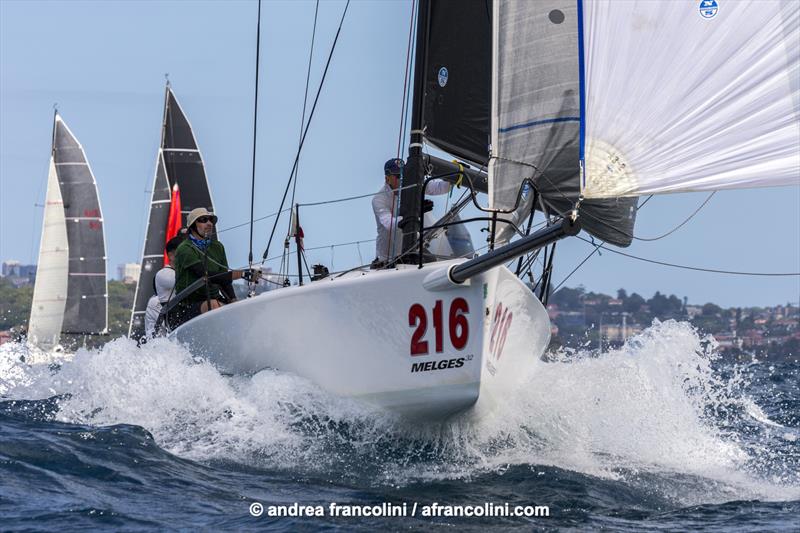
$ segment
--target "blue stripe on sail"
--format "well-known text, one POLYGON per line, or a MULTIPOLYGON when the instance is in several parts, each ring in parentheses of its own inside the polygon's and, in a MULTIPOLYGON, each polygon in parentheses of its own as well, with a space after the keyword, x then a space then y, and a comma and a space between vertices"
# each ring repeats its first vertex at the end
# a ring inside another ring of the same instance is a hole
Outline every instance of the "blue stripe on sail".
MULTIPOLYGON (((579 157, 580 167, 584 169, 585 143, 585 118, 586 114, 585 107, 585 81, 584 48, 583 8, 583 0, 577 0, 578 59, 579 77, 580 124, 579 131, 579 157)), ((583 182, 580 186, 585 187, 585 174, 582 173, 583 182)))
POLYGON ((504 128, 498 129, 499 133, 504 133, 520 129, 524 129, 539 126, 539 125, 563 122, 580 122, 580 117, 557 117, 557 118, 538 120, 514 125, 504 128))

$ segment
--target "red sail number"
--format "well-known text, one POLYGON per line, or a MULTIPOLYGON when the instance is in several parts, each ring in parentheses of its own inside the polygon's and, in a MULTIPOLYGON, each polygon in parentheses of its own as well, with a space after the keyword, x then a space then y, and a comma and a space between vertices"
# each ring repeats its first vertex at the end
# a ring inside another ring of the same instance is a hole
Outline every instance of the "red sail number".
MULTIPOLYGON (((460 351, 466 347, 469 337, 469 323, 466 315, 469 313, 469 305, 465 299, 460 297, 453 300, 450 306, 448 317, 449 318, 448 331, 452 347, 460 351)), ((415 303, 410 307, 408 316, 409 326, 415 328, 411 339, 410 352, 411 356, 426 355, 430 352, 428 342, 423 339, 427 330, 427 311, 421 304, 415 303)), ((440 353, 444 352, 443 327, 443 300, 437 300, 432 310, 435 347, 435 352, 440 353)))
POLYGON ((412 356, 428 354, 428 342, 422 340, 425 334, 427 327, 427 319, 426 312, 423 306, 419 304, 415 304, 410 307, 408 316, 409 322, 409 326, 416 327, 415 332, 412 337, 410 351, 412 356))

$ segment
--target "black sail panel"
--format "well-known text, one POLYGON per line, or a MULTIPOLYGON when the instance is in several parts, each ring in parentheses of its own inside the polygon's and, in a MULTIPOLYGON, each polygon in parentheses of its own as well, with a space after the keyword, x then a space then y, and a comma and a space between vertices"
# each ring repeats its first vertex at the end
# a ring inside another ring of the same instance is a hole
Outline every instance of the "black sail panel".
POLYGON ((53 157, 64 206, 69 252, 67 299, 62 326, 63 333, 92 334, 104 333, 107 329, 106 259, 103 220, 95 180, 82 148, 61 118, 57 117, 54 135, 53 157))
POLYGON ((170 188, 177 183, 180 189, 183 218, 182 223, 186 223, 186 216, 193 208, 204 207, 213 212, 214 209, 203 161, 190 124, 172 90, 168 87, 167 91, 164 128, 162 140, 162 148, 166 173, 170 188))
MULTIPOLYGON (((549 213, 566 214, 576 206, 581 195, 580 185, 579 150, 581 124, 578 8, 574 0, 539 0, 535 1, 508 1, 497 3, 494 7, 492 23, 495 27, 493 47, 495 90, 493 104, 492 159, 490 165, 491 207, 507 210, 513 209, 526 179, 534 183, 549 213)), ((622 198, 599 201, 592 199, 580 202, 581 225, 588 233, 612 244, 625 247, 631 243, 636 210, 636 198, 622 198)), ((528 194, 525 202, 510 217, 519 227, 531 211, 533 195, 528 194)), ((502 244, 513 236, 513 228, 505 225, 496 240, 502 244)))
POLYGON ((423 119, 426 140, 459 158, 486 166, 488 155, 490 116, 491 66, 491 0, 431 0, 425 63, 425 85, 423 119))
POLYGON ((168 87, 167 91, 165 117, 163 136, 162 143, 162 148, 169 149, 177 148, 182 149, 197 150, 197 145, 191 127, 176 98, 173 92, 168 87))

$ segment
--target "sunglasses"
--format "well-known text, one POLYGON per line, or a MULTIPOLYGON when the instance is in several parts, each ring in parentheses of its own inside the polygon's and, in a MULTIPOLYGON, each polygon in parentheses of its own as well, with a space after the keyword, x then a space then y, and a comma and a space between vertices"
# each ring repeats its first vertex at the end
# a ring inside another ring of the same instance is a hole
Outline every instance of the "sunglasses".
POLYGON ((214 217, 204 216, 203 216, 196 219, 196 222, 203 223, 212 222, 210 223, 215 223, 214 217))

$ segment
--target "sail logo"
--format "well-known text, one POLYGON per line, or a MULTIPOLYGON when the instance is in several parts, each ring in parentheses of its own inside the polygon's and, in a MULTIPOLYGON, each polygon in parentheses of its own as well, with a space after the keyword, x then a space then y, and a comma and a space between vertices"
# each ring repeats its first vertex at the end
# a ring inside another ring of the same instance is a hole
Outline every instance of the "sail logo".
POLYGON ((700 14, 703 18, 710 19, 716 16, 719 10, 719 6, 717 0, 701 0, 699 7, 700 14))
POLYGON ((445 67, 441 67, 438 72, 438 83, 441 87, 445 87, 448 81, 449 76, 449 72, 447 68, 445 67))

